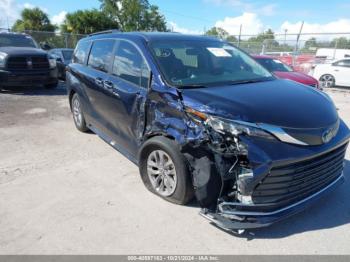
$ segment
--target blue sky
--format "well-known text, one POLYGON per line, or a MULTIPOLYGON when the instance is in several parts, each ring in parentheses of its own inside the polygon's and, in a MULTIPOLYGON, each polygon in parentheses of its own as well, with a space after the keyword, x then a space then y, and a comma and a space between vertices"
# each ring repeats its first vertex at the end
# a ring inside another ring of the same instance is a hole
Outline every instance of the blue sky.
MULTIPOLYGON (((192 33, 201 33, 204 29, 208 29, 215 25, 223 27, 232 34, 238 34, 239 28, 239 24, 243 24, 243 34, 252 34, 257 33, 265 29, 270 28, 278 32, 282 32, 285 28, 291 33, 297 32, 301 21, 305 21, 305 30, 334 31, 350 32, 350 1, 340 0, 325 1, 315 0, 274 1, 270 0, 186 0, 150 0, 150 3, 158 5, 161 11, 166 17, 169 24, 176 31, 192 33)), ((14 20, 24 6, 37 6, 43 9, 56 21, 62 20, 64 13, 87 8, 99 8, 100 4, 99 0, 58 0, 54 1, 44 0, 0 0, 0 12, 8 15, 10 20, 14 20)), ((3 25, 5 21, 0 21, 3 25)))

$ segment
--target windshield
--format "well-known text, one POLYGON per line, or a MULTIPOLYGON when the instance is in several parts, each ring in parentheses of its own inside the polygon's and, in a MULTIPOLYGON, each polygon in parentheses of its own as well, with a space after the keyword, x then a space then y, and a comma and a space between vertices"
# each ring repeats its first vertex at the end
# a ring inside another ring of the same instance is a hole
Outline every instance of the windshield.
POLYGON ((272 75, 264 68, 248 55, 227 43, 219 41, 181 41, 166 40, 150 43, 152 53, 155 58, 166 81, 172 85, 181 88, 198 86, 198 87, 241 83, 261 81, 265 81, 273 79, 272 75))
POLYGON ((36 48, 38 47, 34 40, 30 37, 26 35, 18 35, 4 34, 0 34, 0 47, 27 47, 36 48))
POLYGON ((66 51, 62 51, 62 54, 65 61, 69 61, 72 60, 73 50, 64 50, 66 51))
POLYGON ((280 61, 276 59, 264 58, 257 58, 256 60, 263 66, 268 70, 271 72, 279 71, 280 72, 291 72, 293 71, 291 68, 280 61))

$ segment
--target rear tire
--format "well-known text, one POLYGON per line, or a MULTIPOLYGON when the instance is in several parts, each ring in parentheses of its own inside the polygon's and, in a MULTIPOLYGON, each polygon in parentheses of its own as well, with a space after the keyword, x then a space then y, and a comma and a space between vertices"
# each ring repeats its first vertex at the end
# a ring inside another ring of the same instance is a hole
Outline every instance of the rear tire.
POLYGON ((139 162, 139 168, 142 179, 147 189, 153 193, 166 200, 176 204, 183 205, 187 204, 193 197, 193 188, 186 160, 180 151, 179 146, 174 141, 164 137, 155 137, 145 142, 145 143, 141 150, 139 162))
POLYGON ((76 93, 73 94, 71 101, 71 110, 73 115, 73 119, 76 127, 79 131, 84 132, 88 132, 89 130, 87 127, 83 112, 80 99, 78 94, 76 93))
POLYGON ((335 79, 333 75, 329 74, 325 74, 321 76, 319 80, 322 88, 331 88, 335 86, 335 79))

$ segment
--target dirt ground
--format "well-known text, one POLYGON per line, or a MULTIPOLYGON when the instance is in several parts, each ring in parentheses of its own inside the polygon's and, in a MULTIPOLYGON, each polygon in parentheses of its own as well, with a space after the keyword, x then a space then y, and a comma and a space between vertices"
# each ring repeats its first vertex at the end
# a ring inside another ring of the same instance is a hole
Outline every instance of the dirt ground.
MULTIPOLYGON (((237 237, 216 228, 198 214, 199 208, 196 203, 186 207, 174 205, 164 201, 148 192, 143 185, 138 173, 138 168, 104 142, 94 134, 82 134, 75 129, 69 110, 63 83, 58 89, 49 91, 41 88, 17 89, 0 92, 0 254, 350 254, 350 155, 348 150, 345 172, 347 180, 338 190, 304 212, 269 228, 256 230, 254 236, 237 237)), ((328 91, 334 100, 343 119, 350 125, 350 92, 342 89, 328 91)))

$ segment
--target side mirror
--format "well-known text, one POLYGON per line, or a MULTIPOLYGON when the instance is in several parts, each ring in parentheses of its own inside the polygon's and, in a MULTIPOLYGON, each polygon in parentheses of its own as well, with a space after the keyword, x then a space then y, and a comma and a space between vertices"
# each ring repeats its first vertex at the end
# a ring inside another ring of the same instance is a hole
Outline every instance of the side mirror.
POLYGON ((60 57, 56 57, 56 61, 59 63, 63 63, 62 59, 60 57))
POLYGON ((41 43, 40 46, 42 49, 47 51, 48 50, 52 49, 50 45, 46 43, 41 43))

